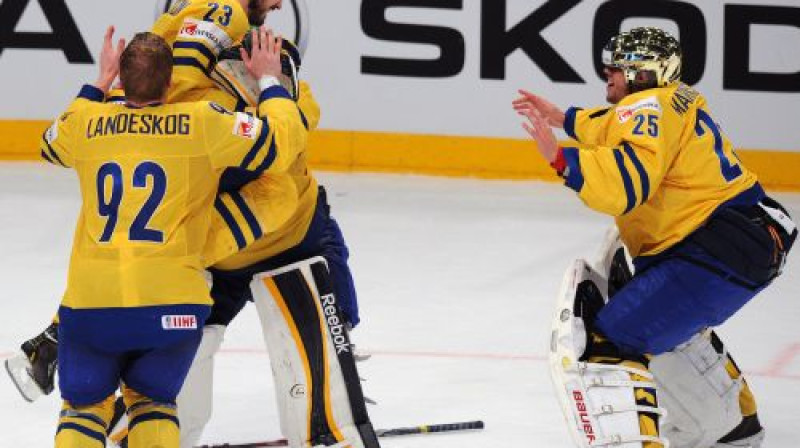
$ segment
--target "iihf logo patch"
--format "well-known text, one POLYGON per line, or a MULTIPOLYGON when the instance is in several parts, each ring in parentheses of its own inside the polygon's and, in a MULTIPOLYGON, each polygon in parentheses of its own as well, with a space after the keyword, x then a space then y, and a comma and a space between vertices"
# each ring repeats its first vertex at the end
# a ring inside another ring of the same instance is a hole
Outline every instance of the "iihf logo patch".
POLYGON ((198 328, 196 315, 165 315, 161 317, 162 323, 162 328, 166 330, 193 330, 198 328))

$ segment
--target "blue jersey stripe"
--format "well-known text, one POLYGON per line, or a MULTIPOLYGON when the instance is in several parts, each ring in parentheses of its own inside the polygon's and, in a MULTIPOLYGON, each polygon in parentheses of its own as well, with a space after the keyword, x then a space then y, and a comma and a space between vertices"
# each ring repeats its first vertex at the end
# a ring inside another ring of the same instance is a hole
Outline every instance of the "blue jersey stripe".
POLYGON ((616 147, 614 150, 614 156, 619 170, 621 174, 627 197, 627 204, 623 214, 627 213, 635 207, 636 203, 636 197, 631 177, 624 164, 624 156, 616 147))
POLYGON ((104 434, 90 429, 80 425, 76 423, 60 423, 57 429, 57 433, 63 430, 73 430, 78 432, 86 436, 96 440, 102 444, 105 447, 106 439, 104 434))
POLYGON ((269 127, 266 121, 262 120, 262 124, 261 129, 259 135, 254 144, 250 150, 244 158, 240 166, 241 168, 246 169, 250 164, 264 145, 268 135, 269 127))
POLYGON ((103 102, 105 98, 105 93, 98 88, 92 85, 87 84, 83 86, 79 92, 78 98, 81 98, 96 102, 103 102))
POLYGON ((201 43, 197 42, 183 41, 176 41, 173 45, 173 49, 187 49, 194 50, 204 55, 209 61, 208 65, 209 69, 215 65, 217 61, 217 56, 207 47, 201 43))
POLYGON ((44 150, 41 150, 41 154, 42 158, 52 164, 56 164, 55 163, 47 154, 44 150))
POLYGON ((201 70, 204 74, 208 75, 208 72, 206 68, 202 63, 202 62, 195 58, 191 57, 177 57, 172 59, 175 66, 184 66, 193 67, 201 70))
POLYGON ((219 197, 217 197, 214 204, 215 209, 216 209, 228 226, 240 250, 246 246, 246 240, 242 231, 229 210, 219 197))
POLYGON ((263 235, 262 229, 253 213, 243 198, 238 191, 230 191, 230 197, 239 209, 247 222, 255 240, 259 238, 263 235))
POLYGON ((309 130, 309 124, 307 119, 305 115, 299 107, 298 106, 298 111, 300 115, 301 120, 306 130, 309 130))
POLYGON ((642 195, 641 204, 647 201, 649 197, 649 190, 650 188, 649 177, 646 170, 633 149, 629 144, 624 142, 624 150, 625 152, 631 160, 639 175, 640 179, 642 195))
POLYGON ((275 98, 283 98, 288 99, 293 101, 293 99, 289 93, 284 87, 279 85, 275 85, 268 88, 262 91, 259 98, 259 104, 270 99, 275 98))
POLYGON ((256 173, 261 173, 270 167, 276 158, 277 152, 274 135, 270 142, 268 153, 262 162, 255 170, 256 173))
POLYGON ((581 108, 571 107, 567 109, 565 114, 564 129, 567 135, 573 139, 578 140, 578 139, 575 133, 575 126, 576 116, 577 112, 581 110, 581 108))
POLYGON ((581 191, 584 184, 584 179, 581 171, 579 155, 579 149, 572 147, 566 147, 562 149, 567 166, 567 170, 565 171, 566 181, 566 186, 579 193, 581 191))
MULTIPOLYGON (((47 130, 42 135, 43 142, 44 142, 49 154, 51 163, 56 162, 63 167, 67 167, 67 165, 63 162, 47 140, 46 136, 47 130)), ((58 124, 54 124, 55 127, 58 124)))

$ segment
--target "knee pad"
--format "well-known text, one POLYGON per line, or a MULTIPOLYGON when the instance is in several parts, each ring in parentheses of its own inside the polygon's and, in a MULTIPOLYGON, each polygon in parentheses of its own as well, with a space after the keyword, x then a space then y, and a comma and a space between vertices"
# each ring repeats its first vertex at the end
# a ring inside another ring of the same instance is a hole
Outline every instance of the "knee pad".
POLYGON ((739 402, 740 393, 743 387, 741 378, 733 379, 727 370, 728 357, 725 350, 717 351, 712 344, 709 332, 704 332, 696 335, 687 342, 666 353, 656 356, 651 360, 650 368, 659 386, 662 404, 670 411, 664 426, 664 432, 676 448, 707 448, 715 446, 716 442, 736 427, 743 417, 739 402))
POLYGON ((559 296, 552 330, 549 359, 552 380, 566 419, 570 434, 577 446, 586 448, 593 447, 616 446, 627 448, 640 448, 665 443, 658 436, 658 416, 664 413, 656 401, 656 385, 648 371, 622 365, 586 362, 587 333, 586 322, 590 321, 597 305, 580 298, 580 289, 593 284, 592 290, 600 293, 599 301, 604 303, 607 285, 604 277, 582 260, 577 260, 566 273, 559 296), (640 418, 642 414, 652 415, 652 427, 648 432, 642 428, 640 418), (648 395, 648 400, 640 399, 643 394, 648 395))
POLYGON ((340 444, 357 448, 375 448, 380 446, 368 416, 347 330, 332 289, 327 264, 323 257, 315 257, 273 271, 257 274, 250 286, 262 325, 272 367, 279 409, 281 428, 291 447, 298 448, 321 445, 329 446, 340 444))
POLYGON ((180 428, 181 448, 193 448, 199 440, 205 427, 211 418, 213 407, 213 382, 214 356, 218 352, 223 341, 226 327, 222 325, 206 325, 203 329, 203 336, 199 347, 177 399, 178 416, 181 423, 180 428))

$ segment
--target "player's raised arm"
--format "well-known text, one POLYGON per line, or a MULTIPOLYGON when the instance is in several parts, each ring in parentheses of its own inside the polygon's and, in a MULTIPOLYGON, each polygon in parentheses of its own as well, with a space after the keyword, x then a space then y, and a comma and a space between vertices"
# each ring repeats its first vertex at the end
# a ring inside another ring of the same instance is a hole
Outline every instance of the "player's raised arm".
POLYGON ((73 157, 71 151, 74 141, 73 137, 80 131, 77 127, 77 120, 73 117, 81 108, 86 101, 103 102, 106 94, 119 74, 119 62, 120 56, 125 47, 125 39, 118 39, 116 46, 113 44, 114 26, 109 26, 106 31, 99 61, 99 75, 97 81, 92 85, 84 85, 76 98, 60 116, 51 125, 43 134, 40 144, 40 154, 44 160, 57 166, 68 167, 73 166, 73 157))
POLYGON ((256 173, 267 171, 284 171, 293 163, 297 156, 306 146, 308 133, 297 105, 285 88, 280 85, 278 78, 281 72, 280 57, 281 39, 274 36, 272 32, 262 28, 253 32, 253 44, 250 54, 242 49, 242 58, 251 75, 260 82, 261 92, 258 110, 258 118, 242 113, 232 114, 214 105, 215 113, 208 111, 209 118, 205 123, 206 132, 212 142, 210 149, 212 161, 218 168, 237 167, 256 173))

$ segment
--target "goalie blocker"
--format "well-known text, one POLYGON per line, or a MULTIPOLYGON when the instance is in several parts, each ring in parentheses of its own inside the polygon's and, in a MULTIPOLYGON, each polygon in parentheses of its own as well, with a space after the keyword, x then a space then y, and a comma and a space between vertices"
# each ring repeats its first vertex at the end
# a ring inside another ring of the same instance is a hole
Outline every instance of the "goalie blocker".
POLYGON ((336 301, 326 260, 322 257, 314 257, 279 269, 257 274, 250 285, 261 322, 272 366, 282 432, 293 448, 324 446, 363 448, 378 448, 380 445, 368 415, 346 326, 336 301))

